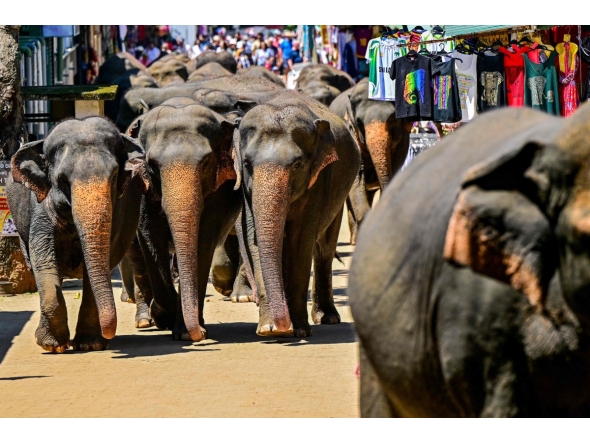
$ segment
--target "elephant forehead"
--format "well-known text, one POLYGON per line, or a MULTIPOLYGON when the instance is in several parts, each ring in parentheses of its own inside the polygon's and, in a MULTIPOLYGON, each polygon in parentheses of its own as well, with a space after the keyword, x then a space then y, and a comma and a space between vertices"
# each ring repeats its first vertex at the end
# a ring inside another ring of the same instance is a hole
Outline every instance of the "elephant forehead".
POLYGON ((45 145, 46 153, 59 146, 67 144, 73 148, 85 146, 93 146, 98 147, 107 146, 111 148, 122 141, 117 129, 109 122, 105 119, 101 118, 89 118, 81 121, 74 119, 64 121, 58 124, 48 136, 45 145))

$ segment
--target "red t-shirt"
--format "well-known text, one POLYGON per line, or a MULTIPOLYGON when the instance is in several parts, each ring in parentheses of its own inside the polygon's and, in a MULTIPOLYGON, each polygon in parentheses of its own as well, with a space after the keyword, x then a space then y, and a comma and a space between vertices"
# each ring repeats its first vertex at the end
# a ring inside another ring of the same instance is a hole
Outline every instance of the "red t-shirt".
POLYGON ((498 51, 504 54, 504 61, 507 97, 508 106, 517 107, 524 107, 524 90, 525 86, 524 65, 524 54, 529 52, 533 49, 529 47, 523 47, 521 48, 516 45, 512 45, 514 53, 503 47, 500 47, 498 51))

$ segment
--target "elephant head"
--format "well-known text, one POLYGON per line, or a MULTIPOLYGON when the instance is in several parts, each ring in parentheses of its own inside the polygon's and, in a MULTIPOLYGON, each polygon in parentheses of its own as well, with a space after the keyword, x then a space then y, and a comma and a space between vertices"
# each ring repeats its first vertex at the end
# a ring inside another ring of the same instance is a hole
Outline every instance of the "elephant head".
POLYGON ((448 228, 444 250, 444 257, 455 264, 469 267, 478 272, 508 283, 526 295, 533 306, 543 309, 549 281, 556 269, 559 273, 563 296, 586 330, 590 332, 590 162, 590 142, 587 137, 590 115, 590 105, 583 105, 571 118, 566 120, 528 109, 508 109, 496 112, 495 118, 510 122, 522 129, 520 134, 506 141, 497 141, 498 149, 486 160, 474 166, 465 173, 448 228))
POLYGON ((199 311, 197 289, 197 257, 199 226, 205 198, 214 192, 228 180, 236 180, 231 153, 232 137, 235 125, 222 116, 188 98, 178 97, 167 101, 151 110, 145 117, 139 133, 139 139, 146 150, 146 158, 154 185, 154 192, 160 196, 162 208, 167 217, 175 246, 178 264, 181 292, 182 311, 187 329, 192 340, 197 341, 203 339, 199 324, 199 311))
POLYGON ((102 335, 107 339, 113 338, 116 330, 116 314, 110 278, 110 259, 113 210, 117 200, 125 191, 136 176, 140 178, 139 182, 145 193, 149 187, 149 178, 143 168, 143 149, 132 139, 123 135, 107 120, 99 117, 91 117, 83 120, 66 120, 56 126, 46 139, 23 145, 12 158, 11 173, 14 181, 22 184, 33 192, 37 201, 44 206, 56 229, 66 229, 70 226, 75 227, 79 237, 89 281, 96 300, 102 335))
POLYGON ((260 297, 267 297, 274 331, 288 334, 293 328, 288 309, 283 280, 282 259, 283 239, 291 208, 298 206, 298 200, 305 201, 306 192, 314 187, 322 170, 333 162, 338 161, 332 129, 330 123, 314 114, 308 107, 302 105, 303 99, 277 100, 256 107, 244 115, 234 139, 234 150, 235 166, 238 177, 237 187, 241 183, 246 199, 245 205, 251 208, 262 278, 262 282, 255 282, 260 297))
POLYGON ((344 118, 361 149, 361 153, 364 158, 363 165, 369 165, 373 163, 378 180, 377 184, 368 183, 367 186, 380 188, 383 190, 403 164, 409 147, 409 133, 404 126, 404 120, 395 118, 395 107, 393 102, 373 100, 368 100, 368 90, 369 84, 365 79, 347 92, 348 101, 344 118))

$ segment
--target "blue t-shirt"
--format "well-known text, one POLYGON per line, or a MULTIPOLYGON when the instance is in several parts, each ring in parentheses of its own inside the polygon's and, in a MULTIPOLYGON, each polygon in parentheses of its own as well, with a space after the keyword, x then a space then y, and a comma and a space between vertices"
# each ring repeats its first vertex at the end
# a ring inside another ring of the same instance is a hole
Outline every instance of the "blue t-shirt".
POLYGON ((280 47, 282 50, 283 58, 285 61, 289 59, 291 54, 292 47, 292 43, 289 39, 285 39, 280 43, 280 47))
POLYGON ((303 60, 300 54, 300 50, 298 49, 294 50, 292 50, 289 58, 291 59, 294 64, 303 62, 303 60))

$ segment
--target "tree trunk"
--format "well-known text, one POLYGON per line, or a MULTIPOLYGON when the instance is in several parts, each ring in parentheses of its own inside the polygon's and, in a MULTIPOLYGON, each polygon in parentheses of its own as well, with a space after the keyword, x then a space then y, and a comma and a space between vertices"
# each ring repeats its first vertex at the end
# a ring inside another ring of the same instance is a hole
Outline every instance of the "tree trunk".
MULTIPOLYGON (((9 160, 18 149, 21 142, 26 142, 28 138, 24 117, 24 110, 20 85, 19 56, 19 48, 18 37, 20 25, 0 25, 0 160, 9 160)), ((27 266, 20 248, 18 237, 0 237, 0 281, 12 281, 14 293, 33 292, 37 290, 35 280, 32 272, 27 266)))

